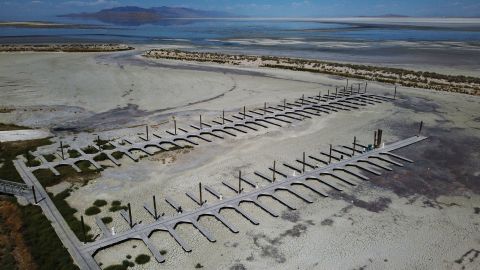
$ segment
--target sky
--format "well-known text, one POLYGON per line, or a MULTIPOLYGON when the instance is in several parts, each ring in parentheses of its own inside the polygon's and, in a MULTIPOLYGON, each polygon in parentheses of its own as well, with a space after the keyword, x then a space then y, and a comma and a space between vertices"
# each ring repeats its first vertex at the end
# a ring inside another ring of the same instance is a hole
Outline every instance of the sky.
POLYGON ((169 6, 179 6, 200 9, 226 11, 237 14, 254 17, 337 17, 360 16, 375 16, 387 14, 397 14, 421 17, 436 17, 440 16, 457 17, 480 17, 480 0, 187 0, 183 1, 177 0, 72 0, 65 1, 54 0, 0 0, 0 20, 41 20, 61 14, 83 12, 92 12, 107 8, 130 5, 144 7, 169 6))

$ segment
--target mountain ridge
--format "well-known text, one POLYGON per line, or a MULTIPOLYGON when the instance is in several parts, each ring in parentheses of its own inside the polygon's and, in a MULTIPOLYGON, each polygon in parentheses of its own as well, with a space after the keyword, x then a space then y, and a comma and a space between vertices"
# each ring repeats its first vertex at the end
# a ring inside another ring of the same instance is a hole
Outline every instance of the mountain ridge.
POLYGON ((225 17, 229 18, 234 17, 243 17, 236 15, 227 12, 195 9, 182 7, 173 7, 165 6, 145 8, 136 6, 121 6, 107 9, 103 9, 99 11, 90 13, 85 12, 81 13, 74 13, 59 15, 57 17, 63 17, 85 19, 95 19, 106 22, 121 24, 134 24, 155 23, 164 20, 182 18, 216 18, 225 17))

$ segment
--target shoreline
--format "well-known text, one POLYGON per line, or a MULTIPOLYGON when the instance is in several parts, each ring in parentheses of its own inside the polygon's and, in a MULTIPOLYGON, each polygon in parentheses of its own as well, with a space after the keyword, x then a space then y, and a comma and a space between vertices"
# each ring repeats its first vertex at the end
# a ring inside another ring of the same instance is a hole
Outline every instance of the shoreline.
POLYGON ((135 48, 129 45, 121 44, 111 44, 99 43, 79 44, 73 43, 71 44, 28 44, 18 45, 8 44, 0 45, 0 52, 106 52, 125 51, 132 50, 135 48))
POLYGON ((142 54, 143 57, 157 59, 164 59, 177 60, 189 62, 206 62, 226 65, 256 67, 265 67, 269 68, 320 73, 345 77, 394 84, 409 87, 421 88, 474 95, 480 95, 480 78, 460 75, 446 75, 433 72, 423 71, 416 71, 399 68, 394 68, 378 66, 334 62, 297 58, 269 56, 242 55, 208 52, 203 52, 185 51, 174 49, 151 49, 142 54))

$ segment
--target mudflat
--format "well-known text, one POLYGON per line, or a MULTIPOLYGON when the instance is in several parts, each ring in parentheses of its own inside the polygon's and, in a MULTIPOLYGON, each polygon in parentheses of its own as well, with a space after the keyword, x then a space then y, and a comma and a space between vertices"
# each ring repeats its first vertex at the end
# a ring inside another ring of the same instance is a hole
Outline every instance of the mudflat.
MULTIPOLYGON (((423 135, 430 136, 428 140, 397 152, 416 161, 379 176, 369 175, 371 181, 357 183, 356 187, 341 185, 343 193, 325 189, 330 196, 325 199, 306 189, 297 190, 313 198, 314 203, 308 204, 285 192, 278 192, 285 200, 297 206, 297 210, 292 211, 275 201, 266 199, 264 203, 281 213, 281 218, 274 218, 251 204, 240 205, 261 221, 257 227, 231 210, 221 213, 241 230, 235 235, 212 217, 201 218, 200 222, 216 236, 217 242, 211 243, 192 226, 185 224, 177 227, 177 231, 194 250, 188 254, 165 232, 155 232, 151 238, 155 245, 165 253, 166 262, 160 266, 152 259, 145 265, 136 265, 136 269, 190 269, 200 264, 206 269, 353 269, 369 267, 387 269, 417 268, 424 269, 475 269, 480 266, 479 252, 480 158, 480 97, 476 96, 405 87, 398 87, 396 100, 350 112, 339 112, 238 136, 147 157, 136 163, 123 157, 121 167, 108 167, 86 185, 64 183, 48 188, 54 194, 74 185, 67 202, 78 211, 77 218, 97 199, 105 199, 109 205, 101 207, 100 217, 111 216, 112 222, 106 226, 118 232, 127 229, 128 225, 117 212, 108 212, 110 203, 115 200, 131 204, 135 219, 147 223, 154 221, 143 209, 143 203, 150 202, 152 194, 158 198, 173 197, 188 210, 197 206, 183 193, 197 190, 199 182, 213 187, 226 196, 235 195, 220 183, 224 180, 234 182, 238 169, 261 185, 269 184, 253 176, 254 171, 266 172, 273 160, 289 162, 301 157, 303 151, 314 154, 327 149, 329 144, 348 144, 355 136, 366 145, 373 140, 373 129, 382 128, 386 143, 416 135, 419 121, 424 121, 423 135)), ((197 123, 200 113, 206 122, 219 118, 223 109, 228 114, 238 113, 244 105, 248 108, 262 107, 265 102, 273 104, 307 95, 316 95, 346 84, 343 77, 300 71, 273 69, 265 67, 235 66, 161 59, 147 59, 141 56, 145 48, 131 51, 104 53, 0 53, 0 106, 6 111, 0 114, 0 122, 17 124, 51 132, 70 145, 87 146, 98 135, 105 139, 128 138, 138 141, 146 123, 152 127, 152 132, 167 136, 163 131, 173 129, 172 115, 182 127, 197 123)), ((128 255, 151 254, 140 241, 131 240, 99 252, 94 259, 104 266, 121 263, 128 255)), ((367 92, 393 96, 393 85, 369 82, 367 92)), ((101 233, 95 222, 95 215, 84 218, 94 234, 101 233)), ((174 216, 174 210, 162 200, 159 204, 159 212, 174 216)), ((47 153, 57 150, 58 144, 38 149, 47 153)), ((349 83, 364 83, 350 78, 349 83)), ((282 167, 288 175, 294 172, 282 167)), ((216 198, 206 194, 209 201, 216 198)))

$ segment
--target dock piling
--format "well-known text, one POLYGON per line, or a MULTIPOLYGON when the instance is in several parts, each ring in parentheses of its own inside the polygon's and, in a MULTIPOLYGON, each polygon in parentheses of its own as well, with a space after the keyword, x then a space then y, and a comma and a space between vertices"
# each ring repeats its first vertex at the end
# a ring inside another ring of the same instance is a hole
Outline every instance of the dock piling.
POLYGON ((37 204, 38 202, 36 195, 35 188, 32 184, 32 191, 34 199, 34 203, 37 204))
POLYGON ((418 132, 418 135, 416 136, 420 136, 422 129, 423 125, 423 121, 421 121, 420 124, 418 132))
POLYGON ((130 203, 126 204, 128 205, 129 221, 130 228, 133 228, 133 223, 132 218, 131 207, 130 203))
POLYGON ((305 160, 306 162, 305 157, 305 152, 303 152, 302 167, 302 173, 305 173, 305 166, 306 168, 305 164, 305 160))
POLYGON ((352 154, 352 158, 355 154, 356 146, 356 136, 354 136, 353 147, 352 154))
POLYGON ((85 227, 83 215, 81 215, 81 223, 83 236, 84 244, 86 244, 87 240, 86 236, 85 227))
POLYGON ((272 182, 275 182, 276 178, 276 162, 274 159, 273 165, 273 169, 272 182))
POLYGON ((239 171, 238 184, 238 193, 239 195, 242 191, 241 184, 241 170, 239 171))
POLYGON ((63 143, 64 142, 60 141, 60 147, 61 151, 62 159, 65 160, 64 154, 63 143))
POLYGON ((202 185, 200 181, 199 186, 199 194, 200 202, 200 206, 202 206, 204 202, 203 203, 202 190, 202 185))
POLYGON ((332 144, 330 144, 329 155, 329 159, 328 164, 331 164, 332 150, 332 144))
POLYGON ((154 217, 156 221, 158 218, 157 212, 156 199, 154 194, 153 196, 153 201, 154 213, 154 217))

